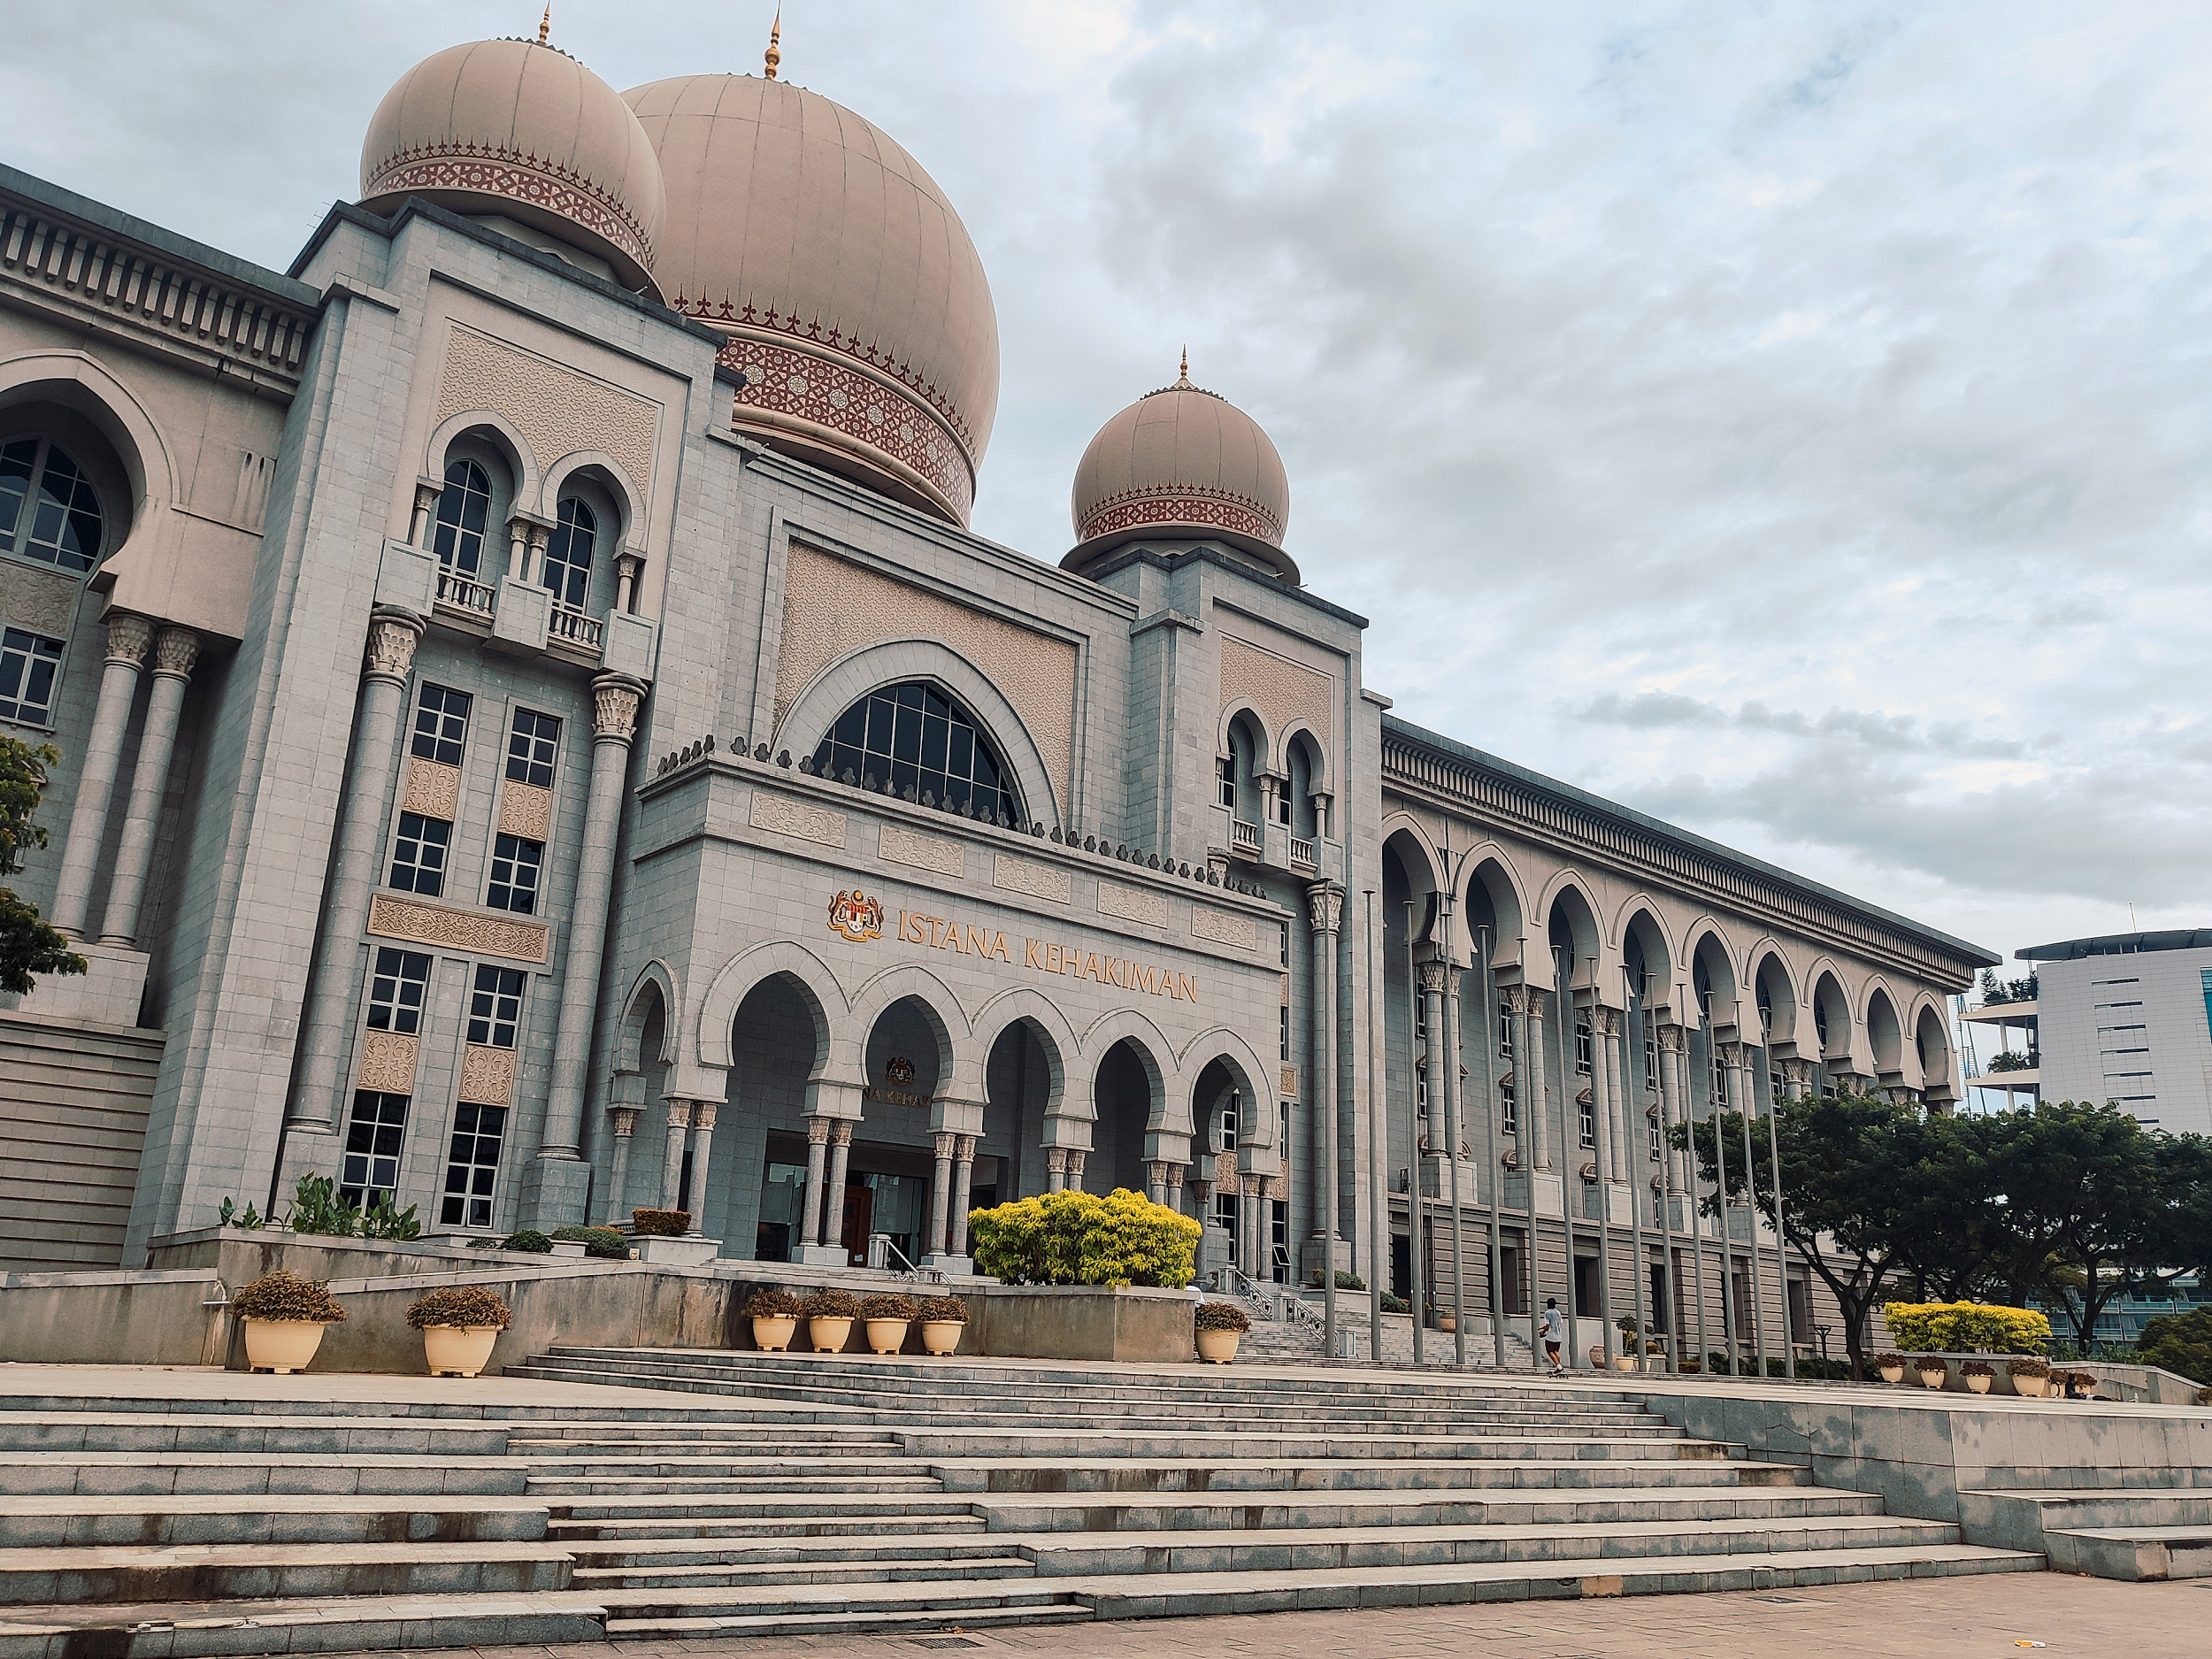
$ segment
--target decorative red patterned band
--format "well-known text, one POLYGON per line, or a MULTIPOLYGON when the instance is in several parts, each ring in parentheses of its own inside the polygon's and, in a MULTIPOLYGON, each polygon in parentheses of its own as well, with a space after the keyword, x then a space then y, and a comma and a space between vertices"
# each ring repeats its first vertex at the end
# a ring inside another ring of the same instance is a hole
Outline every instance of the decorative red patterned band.
POLYGON ((735 400, 737 413, 752 408, 803 420, 849 438, 856 447, 890 456, 933 485, 950 504, 963 526, 967 523, 974 498, 974 473, 964 449, 936 415, 914 397, 818 355, 745 335, 732 335, 717 352, 719 361, 745 377, 735 400))
POLYGON ((1097 504, 1079 525, 1078 541, 1086 542, 1108 534, 1154 526, 1174 525, 1217 528, 1247 535, 1279 548, 1283 529, 1276 516, 1257 502, 1231 491, 1208 487, 1176 487, 1167 489, 1147 488, 1123 492, 1097 504))
POLYGON ((643 227, 618 196, 571 167, 487 144, 443 143, 412 147, 387 160, 374 172, 363 193, 365 198, 421 190, 462 190, 527 204, 567 219, 601 236, 646 271, 652 270, 656 254, 643 227))

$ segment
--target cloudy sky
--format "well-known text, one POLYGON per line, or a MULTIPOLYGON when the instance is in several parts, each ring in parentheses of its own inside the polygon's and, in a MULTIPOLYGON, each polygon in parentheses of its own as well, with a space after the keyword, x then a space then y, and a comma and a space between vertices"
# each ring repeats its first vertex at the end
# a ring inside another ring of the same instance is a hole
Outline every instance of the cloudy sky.
MULTIPOLYGON (((2212 491, 2206 384, 2212 334, 2212 9, 2199 4, 1349 4, 1132 0, 789 0, 785 74, 869 116, 918 155, 960 208, 993 278, 1006 368, 976 528, 1048 559, 1067 546, 1067 480, 1092 431, 1191 351, 1194 377, 1257 416, 1283 451, 1294 488, 1291 546, 1315 589, 1369 616, 1368 677, 1408 717, 2000 949, 2131 925, 2212 926, 2212 678, 2204 671, 2212 491)), ((279 268, 356 177, 360 132, 386 87, 414 60, 458 39, 534 30, 533 4, 121 0, 107 7, 12 7, 1 75, 10 162, 279 268)), ((697 70, 757 70, 771 0, 559 0, 554 38, 618 87, 697 70)))

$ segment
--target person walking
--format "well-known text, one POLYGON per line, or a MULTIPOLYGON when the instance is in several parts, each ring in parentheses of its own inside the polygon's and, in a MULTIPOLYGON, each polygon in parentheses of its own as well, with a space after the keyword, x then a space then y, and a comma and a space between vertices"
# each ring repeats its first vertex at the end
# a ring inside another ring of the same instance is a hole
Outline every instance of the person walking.
POLYGON ((1565 1338, 1564 1322, 1555 1299, 1548 1299, 1540 1322, 1540 1337, 1546 1358, 1550 1363, 1553 1376, 1563 1376, 1563 1348, 1565 1338))

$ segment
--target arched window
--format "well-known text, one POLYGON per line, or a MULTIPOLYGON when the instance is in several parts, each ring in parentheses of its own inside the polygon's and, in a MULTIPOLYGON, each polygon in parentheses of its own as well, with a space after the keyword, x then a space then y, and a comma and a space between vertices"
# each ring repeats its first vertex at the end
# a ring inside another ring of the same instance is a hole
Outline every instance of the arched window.
POLYGON ((481 567, 485 533, 491 508, 491 485, 485 469, 474 460, 457 457, 445 469, 445 483, 437 511, 434 547, 442 565, 472 577, 477 575, 481 567))
POLYGON ((541 568, 543 585, 553 593, 556 602, 574 608, 584 608, 588 597, 593 556, 596 533, 596 518, 588 505, 572 495, 558 502, 558 522, 547 544, 541 568))
POLYGON ((849 770, 857 780, 871 775, 888 782, 894 794, 931 795, 940 805, 1016 824, 1025 821, 1017 787, 1002 757, 967 710, 932 684, 910 682, 878 689, 844 712, 814 755, 815 771, 841 778, 849 770))
POLYGON ((88 480, 74 462, 48 439, 27 437, 0 446, 0 549, 80 572, 91 570, 102 552, 104 528, 100 508, 88 480))

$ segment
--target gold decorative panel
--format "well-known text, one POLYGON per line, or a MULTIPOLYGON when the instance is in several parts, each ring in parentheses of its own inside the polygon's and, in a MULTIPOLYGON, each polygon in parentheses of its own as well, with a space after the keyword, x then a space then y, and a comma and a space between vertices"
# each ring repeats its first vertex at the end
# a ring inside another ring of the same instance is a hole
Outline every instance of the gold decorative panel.
POLYGON ((412 1094, 418 1058, 419 1040, 416 1036, 382 1031, 363 1032, 358 1050, 357 1087, 365 1090, 406 1094, 412 1094))
MULTIPOLYGON (((779 732, 799 693, 824 666, 863 646, 886 640, 924 639, 941 643, 974 664, 1012 705, 1035 742, 1064 812, 1071 793, 1078 653, 1073 643, 1020 626, 799 543, 787 549, 783 618, 774 718, 779 732)), ((1044 803, 1028 803, 1032 818, 1045 818, 1044 803)))
POLYGON ((879 827, 879 853, 884 859, 921 868, 956 880, 961 878, 964 870, 963 849, 958 842, 915 832, 887 821, 879 827))
POLYGON ((1290 722, 1302 718, 1311 722, 1325 741, 1333 742, 1333 701, 1332 677, 1224 633, 1221 636, 1221 697, 1224 707, 1248 699, 1259 711, 1272 734, 1279 734, 1290 722))
POLYGON ((0 619, 46 636, 66 638, 72 630, 81 589, 75 580, 12 563, 6 567, 5 581, 0 581, 0 619))
POLYGON ((843 814, 809 802, 757 789, 752 797, 749 822, 752 826, 807 840, 842 850, 846 844, 847 819, 843 814))
POLYGON ((1148 889, 1131 887, 1102 879, 1099 886, 1097 907, 1102 914, 1154 926, 1164 926, 1167 919, 1167 902, 1164 895, 1148 889))
POLYGON ((553 795, 551 790, 510 780, 503 782, 497 827, 503 833, 541 842, 549 839, 553 795))
POLYGON ((1233 1193, 1237 1188, 1239 1181, 1238 1154, 1233 1151, 1216 1153, 1213 1163, 1213 1179, 1217 1187, 1233 1193))
POLYGON ((426 901, 380 893, 373 896, 367 932, 373 935, 541 964, 549 960, 549 929, 543 925, 464 910, 426 901))
POLYGON ((512 1104, 516 1057, 515 1050, 471 1043, 465 1047, 457 1099, 465 1102, 503 1106, 512 1104))
POLYGON ((1190 931, 1194 937, 1248 951, 1258 948, 1257 920, 1252 917, 1226 912, 1202 904, 1194 904, 1190 931))
POLYGON ((995 857, 992 885, 1002 889, 1023 894, 1033 898, 1064 904, 1071 900, 1071 875, 1068 871, 1001 854, 995 857))
POLYGON ((411 757, 403 804, 404 810, 449 822, 455 819, 462 774, 459 768, 414 757, 411 757))
POLYGON ((451 328, 439 393, 436 423, 471 410, 491 410, 510 420, 528 444, 541 472, 572 452, 597 450, 615 459, 641 491, 649 494, 658 404, 457 325, 451 328))

